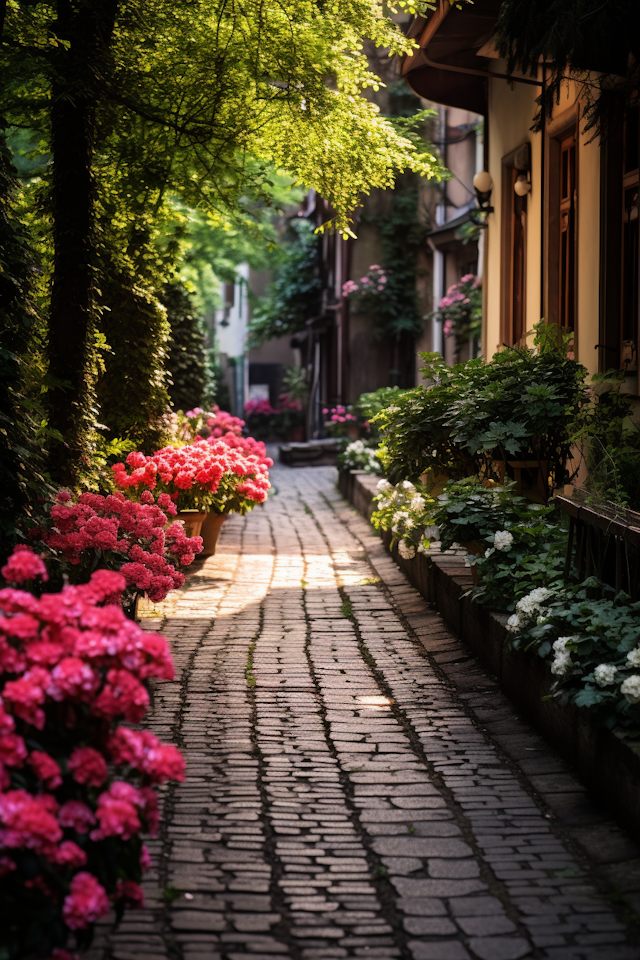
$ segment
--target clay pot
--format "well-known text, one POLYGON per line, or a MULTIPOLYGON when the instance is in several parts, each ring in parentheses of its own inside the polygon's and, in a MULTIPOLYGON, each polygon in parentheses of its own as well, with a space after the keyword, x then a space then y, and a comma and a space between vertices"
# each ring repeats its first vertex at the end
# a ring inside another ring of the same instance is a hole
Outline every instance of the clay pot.
POLYGON ((225 514, 208 513, 202 525, 201 531, 201 535, 203 539, 203 547, 202 556, 208 556, 215 555, 217 542, 219 537, 222 525, 227 515, 225 514))
POLYGON ((184 522, 186 536, 190 537, 199 536, 201 532, 202 525, 207 515, 205 513, 194 510, 179 511, 175 519, 184 522))

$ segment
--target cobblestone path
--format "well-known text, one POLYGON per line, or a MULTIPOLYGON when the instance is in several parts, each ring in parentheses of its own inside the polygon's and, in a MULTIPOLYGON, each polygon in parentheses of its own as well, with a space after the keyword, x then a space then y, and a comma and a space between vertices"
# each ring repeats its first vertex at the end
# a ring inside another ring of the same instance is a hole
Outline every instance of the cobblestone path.
MULTIPOLYGON (((333 469, 281 470, 273 471, 278 494, 247 518, 231 518, 225 525, 218 554, 204 563, 162 621, 148 621, 173 641, 177 680, 156 686, 151 728, 179 745, 187 756, 187 783, 165 789, 161 834, 151 845, 157 868, 146 881, 147 909, 128 915, 118 930, 99 929, 90 960, 250 960, 328 960, 351 957, 427 960, 516 960, 525 956, 563 960, 631 960, 640 956, 634 929, 613 904, 596 866, 593 871, 513 758, 519 756, 538 764, 534 771, 563 777, 561 767, 545 747, 471 661, 472 682, 457 688, 444 669, 457 642, 406 581, 363 521, 335 493, 333 469)), ((605 822, 609 844, 623 844, 623 861, 631 856, 625 838, 605 822)))

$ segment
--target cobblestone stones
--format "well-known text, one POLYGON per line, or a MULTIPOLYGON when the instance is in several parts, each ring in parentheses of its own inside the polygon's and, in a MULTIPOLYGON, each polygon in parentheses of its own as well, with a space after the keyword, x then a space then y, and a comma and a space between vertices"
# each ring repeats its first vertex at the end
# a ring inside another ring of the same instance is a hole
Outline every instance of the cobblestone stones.
POLYGON ((330 468, 273 471, 277 493, 262 510, 226 521, 217 553, 192 576, 187 590, 145 623, 172 639, 177 680, 155 687, 150 727, 182 748, 187 758, 187 783, 164 787, 162 831, 151 844, 156 866, 146 882, 147 906, 116 929, 104 924, 97 933, 90 960, 273 960, 334 960, 361 957, 412 960, 517 960, 524 957, 572 960, 639 960, 636 931, 612 905, 602 864, 616 863, 632 907, 639 884, 636 848, 590 804, 581 787, 529 729, 411 587, 364 523, 339 499, 330 468), (567 797, 563 817, 586 833, 587 856, 579 836, 565 829, 548 798, 567 797))

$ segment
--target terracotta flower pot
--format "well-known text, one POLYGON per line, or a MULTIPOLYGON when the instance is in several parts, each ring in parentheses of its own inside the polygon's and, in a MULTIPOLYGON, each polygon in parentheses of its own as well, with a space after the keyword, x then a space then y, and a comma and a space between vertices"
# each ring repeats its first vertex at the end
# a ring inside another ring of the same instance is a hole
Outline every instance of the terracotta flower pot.
POLYGON ((202 525, 207 515, 196 510, 187 510, 185 511, 179 511, 175 520, 183 521, 185 528, 185 532, 188 537, 200 536, 202 525))
POLYGON ((203 547, 202 556, 208 556, 215 555, 217 542, 219 537, 222 525, 227 515, 225 514, 208 513, 202 525, 201 534, 203 541, 203 547))

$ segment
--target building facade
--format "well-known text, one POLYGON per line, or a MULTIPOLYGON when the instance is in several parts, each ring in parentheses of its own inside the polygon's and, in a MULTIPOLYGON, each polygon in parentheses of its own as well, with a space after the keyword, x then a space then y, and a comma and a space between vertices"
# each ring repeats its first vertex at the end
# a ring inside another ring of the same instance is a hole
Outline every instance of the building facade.
POLYGON ((533 325, 542 318, 574 331, 574 353, 592 374, 615 368, 626 371, 626 392, 637 394, 638 296, 639 253, 638 242, 638 176, 639 138, 637 105, 609 117, 604 137, 585 130, 582 86, 570 79, 563 82, 560 97, 538 131, 531 130, 538 110, 537 101, 548 78, 548 67, 541 62, 536 76, 508 75, 506 63, 499 58, 492 42, 501 0, 479 0, 459 11, 444 0, 438 0, 437 10, 426 19, 416 18, 411 31, 420 49, 403 63, 402 74, 417 94, 454 109, 472 110, 485 117, 484 169, 491 177, 492 187, 483 245, 484 304, 483 343, 487 357, 504 345, 524 342, 533 325))

